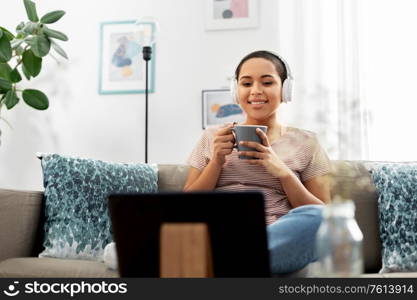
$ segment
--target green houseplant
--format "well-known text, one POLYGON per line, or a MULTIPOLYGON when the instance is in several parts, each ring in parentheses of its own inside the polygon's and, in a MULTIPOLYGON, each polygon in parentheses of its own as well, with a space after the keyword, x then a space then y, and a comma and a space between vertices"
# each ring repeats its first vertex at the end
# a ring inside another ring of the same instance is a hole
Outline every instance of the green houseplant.
POLYGON ((0 26, 0 115, 3 106, 10 110, 23 98, 24 102, 31 107, 38 110, 46 110, 49 106, 49 101, 46 95, 42 91, 28 88, 22 88, 29 82, 22 82, 23 79, 22 74, 28 80, 37 76, 41 73, 43 58, 50 53, 51 48, 57 53, 66 59, 68 59, 67 55, 55 40, 67 41, 68 37, 63 33, 49 28, 49 25, 55 23, 64 16, 65 12, 61 10, 53 11, 46 14, 39 18, 36 10, 36 6, 34 2, 30 0, 23 0, 24 6, 26 10, 28 21, 17 25, 15 35, 5 28, 0 26))

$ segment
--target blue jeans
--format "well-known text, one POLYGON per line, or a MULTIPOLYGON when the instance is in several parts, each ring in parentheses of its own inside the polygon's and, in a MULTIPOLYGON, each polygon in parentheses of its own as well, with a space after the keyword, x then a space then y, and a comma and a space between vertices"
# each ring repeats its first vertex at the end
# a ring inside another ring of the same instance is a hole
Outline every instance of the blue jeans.
POLYGON ((271 270, 272 274, 280 274, 293 272, 301 269, 311 262, 317 259, 315 252, 315 241, 316 233, 322 221, 322 213, 323 205, 304 205, 290 210, 287 215, 280 218, 274 223, 267 226, 268 242, 270 257, 271 270))

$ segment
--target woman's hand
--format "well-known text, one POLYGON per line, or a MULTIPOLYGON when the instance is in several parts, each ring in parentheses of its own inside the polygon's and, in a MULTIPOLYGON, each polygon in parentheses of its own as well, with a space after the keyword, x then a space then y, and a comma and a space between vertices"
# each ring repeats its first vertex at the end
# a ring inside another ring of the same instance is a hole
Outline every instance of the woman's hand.
POLYGON ((213 148, 213 159, 212 157, 213 162, 221 166, 226 162, 226 156, 232 153, 235 140, 232 131, 233 124, 228 124, 227 127, 222 128, 217 131, 214 137, 213 148))
POLYGON ((265 167, 269 173, 276 177, 281 178, 285 177, 289 175, 291 171, 285 164, 276 154, 273 150, 269 142, 267 135, 261 130, 257 127, 256 132, 261 137, 262 144, 256 143, 258 142, 244 141, 240 142, 241 145, 252 148, 256 149, 258 151, 241 151, 237 154, 255 158, 256 159, 250 159, 245 161, 254 165, 261 165, 265 167))

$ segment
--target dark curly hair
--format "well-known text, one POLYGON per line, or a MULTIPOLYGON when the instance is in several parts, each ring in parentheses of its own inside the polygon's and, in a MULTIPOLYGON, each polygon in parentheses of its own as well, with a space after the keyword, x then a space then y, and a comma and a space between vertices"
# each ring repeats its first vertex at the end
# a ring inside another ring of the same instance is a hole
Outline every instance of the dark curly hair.
POLYGON ((238 80, 243 63, 250 59, 255 58, 262 58, 267 60, 273 63, 280 78, 281 78, 281 82, 285 82, 284 81, 287 77, 287 71, 284 62, 277 55, 265 50, 260 50, 251 53, 245 56, 240 62, 237 67, 235 71, 235 76, 236 80, 238 80))

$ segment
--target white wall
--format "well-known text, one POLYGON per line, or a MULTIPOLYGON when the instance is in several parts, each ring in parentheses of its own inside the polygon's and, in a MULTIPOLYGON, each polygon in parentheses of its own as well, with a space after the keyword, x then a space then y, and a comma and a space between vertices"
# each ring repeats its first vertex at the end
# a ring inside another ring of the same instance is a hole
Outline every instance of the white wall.
POLYGON ((363 24, 368 39, 364 40, 367 52, 362 66, 366 71, 366 95, 370 105, 373 109, 373 127, 370 133, 371 154, 373 160, 390 160, 417 161, 417 142, 415 130, 417 129, 417 91, 415 87, 417 63, 416 55, 417 51, 417 40, 413 37, 417 23, 415 13, 417 6, 417 1, 401 0, 369 0, 360 2, 365 16, 363 24))
MULTIPOLYGON (((201 90, 219 88, 228 84, 226 77, 232 73, 240 58, 250 51, 257 49, 277 50, 277 0, 262 0, 260 8, 260 26, 256 29, 217 31, 204 31, 204 0, 124 0, 118 1, 104 0, 72 1, 37 0, 38 15, 61 8, 68 13, 53 27, 66 33, 70 40, 62 45, 70 57, 69 62, 58 66, 49 58, 45 70, 31 87, 38 87, 50 96, 50 108, 43 112, 35 111, 21 102, 12 111, 4 111, 2 115, 12 123, 12 131, 0 120, 0 127, 2 131, 0 151, 0 188, 33 189, 42 189, 42 174, 39 160, 34 157, 36 152, 52 152, 117 162, 144 162, 144 95, 98 95, 99 23, 106 21, 131 20, 143 16, 154 16, 160 21, 160 28, 156 57, 156 92, 150 95, 149 130, 149 162, 154 163, 183 163, 201 133, 201 90)), ((19 22, 26 19, 23 1, 3 0, 0 15, 1 25, 13 30, 19 22)))

